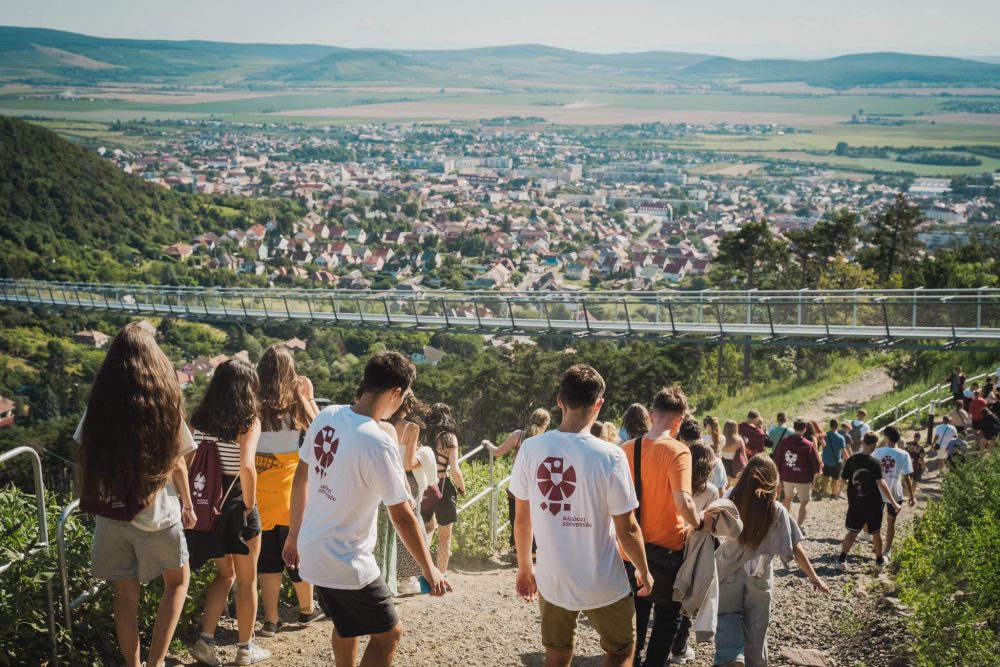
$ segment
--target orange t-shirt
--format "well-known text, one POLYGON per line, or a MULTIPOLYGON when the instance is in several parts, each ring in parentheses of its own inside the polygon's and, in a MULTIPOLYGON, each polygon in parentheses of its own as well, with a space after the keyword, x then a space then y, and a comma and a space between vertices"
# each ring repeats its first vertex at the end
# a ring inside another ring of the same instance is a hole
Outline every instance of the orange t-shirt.
MULTIPOLYGON (((645 543, 657 545, 676 552, 684 548, 684 520, 678 513, 672 493, 679 491, 691 492, 691 456, 689 448, 671 437, 665 435, 654 441, 643 437, 642 468, 641 526, 645 543)), ((634 441, 630 441, 622 446, 627 457, 631 473, 635 479, 634 458, 634 441)))

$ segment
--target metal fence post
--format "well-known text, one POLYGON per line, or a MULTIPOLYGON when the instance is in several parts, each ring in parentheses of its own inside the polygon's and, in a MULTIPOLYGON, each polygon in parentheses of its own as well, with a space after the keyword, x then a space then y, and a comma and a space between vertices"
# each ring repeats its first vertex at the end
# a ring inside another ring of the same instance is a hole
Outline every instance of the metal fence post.
POLYGON ((490 547, 495 549, 498 529, 498 489, 495 482, 495 458, 492 450, 489 455, 488 469, 489 475, 489 484, 492 490, 490 501, 490 547))

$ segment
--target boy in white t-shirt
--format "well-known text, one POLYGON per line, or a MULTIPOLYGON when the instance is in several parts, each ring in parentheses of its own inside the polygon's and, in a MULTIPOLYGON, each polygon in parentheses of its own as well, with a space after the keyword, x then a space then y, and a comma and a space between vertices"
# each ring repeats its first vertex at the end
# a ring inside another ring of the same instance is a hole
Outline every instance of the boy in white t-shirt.
POLYGON ((890 560, 898 512, 896 505, 902 507, 904 485, 908 493, 908 504, 911 508, 915 505, 914 488, 912 479, 913 469, 911 455, 901 447, 902 437, 896 426, 888 426, 883 430, 884 444, 875 450, 872 455, 882 468, 883 478, 892 496, 892 500, 882 491, 883 500, 885 503, 887 516, 885 546, 883 554, 885 561, 890 560))
POLYGON ((648 571, 641 530, 632 512, 638 505, 626 456, 620 448, 590 435, 590 429, 603 405, 604 379, 591 367, 580 363, 565 371, 556 400, 563 413, 559 428, 523 441, 509 483, 516 505, 514 532, 518 563, 516 590, 521 597, 531 603, 538 592, 541 615, 541 635, 546 652, 545 665, 569 666, 572 661, 578 617, 582 611, 600 636, 606 666, 624 666, 631 660, 635 642, 635 614, 628 578, 616 544, 616 538, 635 567, 640 597, 649 595, 654 582, 648 571), (531 560, 533 534, 537 542, 537 570, 531 560))
POLYGON ((381 422, 396 411, 409 393, 416 372, 412 363, 400 353, 384 351, 373 356, 365 366, 360 398, 354 406, 331 406, 320 412, 305 435, 292 488, 289 534, 282 554, 288 567, 299 567, 302 579, 313 584, 334 624, 332 644, 336 666, 345 667, 356 665, 360 636, 371 636, 362 661, 366 665, 390 666, 403 631, 388 588, 374 558, 378 504, 385 503, 391 520, 406 548, 412 553, 436 597, 451 589, 433 563, 414 511, 392 427, 381 422))

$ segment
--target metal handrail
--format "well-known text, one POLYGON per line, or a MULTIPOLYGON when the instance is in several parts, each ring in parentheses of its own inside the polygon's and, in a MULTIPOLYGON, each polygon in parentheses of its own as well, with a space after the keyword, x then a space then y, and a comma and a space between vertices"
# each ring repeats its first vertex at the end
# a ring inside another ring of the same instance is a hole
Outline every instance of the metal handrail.
MULTIPOLYGON (((0 567, 0 573, 4 572, 16 562, 22 561, 38 553, 47 553, 49 549, 48 528, 46 512, 44 484, 42 474, 41 460, 37 451, 28 446, 20 446, 0 454, 0 464, 21 455, 28 455, 31 462, 33 472, 36 510, 38 518, 38 535, 35 547, 29 550, 19 559, 7 563, 0 567)), ((56 636, 54 598, 51 578, 46 583, 46 596, 51 655, 53 664, 58 665, 58 654, 56 636)))
MULTIPOLYGON (((879 419, 890 415, 917 399, 922 398, 932 393, 940 390, 949 385, 946 383, 942 383, 909 398, 897 404, 888 410, 871 419, 871 423, 877 423, 879 419)), ((936 406, 949 398, 938 398, 920 406, 900 417, 897 417, 892 421, 874 432, 879 433, 885 428, 890 425, 894 425, 899 421, 908 417, 915 413, 929 408, 932 404, 936 406)), ((967 383, 981 379, 990 376, 991 372, 986 372, 966 379, 967 383)))
POLYGON ((107 583, 95 584, 70 601, 69 581, 66 562, 65 527, 71 515, 79 509, 80 500, 76 499, 64 508, 60 515, 57 526, 57 547, 58 563, 61 580, 62 600, 65 624, 68 635, 72 638, 72 610, 81 604, 91 599, 106 586, 107 583))

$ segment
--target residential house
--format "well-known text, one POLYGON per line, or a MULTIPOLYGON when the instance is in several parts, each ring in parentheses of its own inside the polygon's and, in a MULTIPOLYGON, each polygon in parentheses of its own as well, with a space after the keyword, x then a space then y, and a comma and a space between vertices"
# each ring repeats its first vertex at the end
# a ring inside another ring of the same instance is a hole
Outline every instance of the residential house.
POLYGON ((411 359, 414 363, 435 366, 447 355, 442 351, 429 345, 425 345, 421 350, 412 354, 411 359))
POLYGON ((95 348, 103 348, 110 340, 110 336, 99 331, 95 330, 84 330, 75 333, 72 338, 75 342, 95 348))
POLYGON ((7 428, 13 426, 16 420, 14 411, 16 406, 13 401, 1 395, 0 396, 0 429, 7 428))

